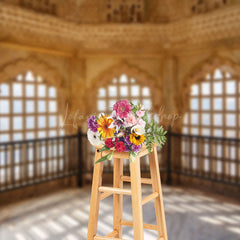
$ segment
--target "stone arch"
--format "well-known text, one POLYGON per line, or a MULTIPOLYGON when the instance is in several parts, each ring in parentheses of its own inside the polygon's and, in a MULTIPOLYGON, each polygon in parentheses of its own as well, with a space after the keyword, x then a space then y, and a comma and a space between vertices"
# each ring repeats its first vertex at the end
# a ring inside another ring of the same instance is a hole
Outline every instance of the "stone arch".
POLYGON ((219 67, 223 70, 228 72, 232 74, 233 76, 235 75, 240 76, 240 65, 235 62, 232 60, 225 58, 217 56, 214 57, 211 57, 206 60, 203 61, 194 66, 192 69, 187 75, 182 82, 182 85, 180 99, 179 98, 175 100, 177 107, 177 108, 181 114, 183 114, 188 110, 189 106, 190 89, 191 87, 194 83, 198 83, 205 80, 204 78, 207 73, 212 71, 219 67))
POLYGON ((129 64, 125 62, 112 66, 98 75, 98 77, 93 80, 88 90, 90 99, 89 104, 91 101, 90 108, 91 109, 96 110, 95 107, 95 101, 91 100, 96 98, 97 93, 98 89, 102 86, 105 86, 111 83, 113 78, 118 77, 122 74, 126 74, 127 76, 135 78, 138 84, 142 86, 144 85, 149 87, 151 89, 152 97, 153 111, 157 111, 161 104, 161 97, 162 95, 160 89, 161 89, 157 84, 157 80, 153 77, 147 72, 135 66, 129 64))
POLYGON ((58 98, 59 110, 59 111, 62 115, 64 112, 64 108, 67 97, 64 90, 64 82, 62 78, 55 68, 49 65, 45 62, 34 57, 27 57, 29 58, 22 59, 18 59, 12 62, 8 63, 4 65, 0 68, 0 83, 2 82, 6 82, 13 81, 16 77, 16 76, 20 74, 28 71, 32 71, 35 74, 40 75, 43 79, 43 83, 56 87, 56 88, 58 92, 58 96, 62 96, 58 98))
POLYGON ((16 76, 22 72, 32 71, 36 74, 38 74, 42 76, 45 81, 45 83, 53 85, 59 88, 63 87, 63 82, 61 77, 55 69, 43 61, 40 60, 36 58, 30 57, 31 58, 19 59, 18 59, 12 62, 6 64, 2 67, 0 69, 0 81, 8 81, 15 78, 16 76))

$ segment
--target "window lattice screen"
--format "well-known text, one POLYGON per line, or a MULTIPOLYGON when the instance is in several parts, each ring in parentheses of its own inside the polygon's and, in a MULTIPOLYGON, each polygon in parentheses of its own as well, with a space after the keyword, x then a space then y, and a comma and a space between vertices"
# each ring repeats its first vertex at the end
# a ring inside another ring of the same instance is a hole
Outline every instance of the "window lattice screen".
POLYGON ((153 114, 152 111, 152 98, 150 88, 147 86, 143 86, 139 84, 138 83, 134 78, 129 77, 125 74, 123 74, 118 78, 114 78, 110 84, 106 86, 99 88, 97 98, 97 112, 99 113, 104 112, 109 114, 112 110, 112 108, 115 102, 122 99, 125 99, 134 103, 135 104, 139 101, 144 105, 145 109, 149 111, 150 115, 150 118, 154 117, 157 122, 158 120, 157 115, 153 114))
POLYGON ((0 84, 0 141, 3 142, 28 139, 48 137, 56 136, 64 133, 60 128, 60 117, 58 113, 57 96, 57 92, 55 88, 44 83, 40 76, 34 76, 29 70, 26 74, 18 75, 13 81, 0 84))
POLYGON ((189 111, 185 114, 183 132, 185 133, 221 137, 225 137, 236 138, 240 137, 240 82, 237 77, 231 75, 230 73, 221 71, 220 69, 216 69, 213 73, 207 74, 203 82, 193 85, 191 89, 190 104, 189 111))
POLYGON ((238 157, 240 153, 239 145, 236 139, 239 139, 240 135, 240 82, 238 77, 231 74, 220 69, 216 69, 215 71, 206 75, 202 82, 192 85, 190 96, 190 104, 188 112, 184 115, 183 129, 183 133, 190 134, 191 138, 182 138, 182 160, 184 168, 193 170, 202 173, 204 172, 210 174, 218 174, 222 180, 226 177, 239 177, 238 157), (229 138, 228 141, 220 139, 207 138, 209 136, 229 138), (207 136, 203 138, 194 137, 194 135, 207 136))

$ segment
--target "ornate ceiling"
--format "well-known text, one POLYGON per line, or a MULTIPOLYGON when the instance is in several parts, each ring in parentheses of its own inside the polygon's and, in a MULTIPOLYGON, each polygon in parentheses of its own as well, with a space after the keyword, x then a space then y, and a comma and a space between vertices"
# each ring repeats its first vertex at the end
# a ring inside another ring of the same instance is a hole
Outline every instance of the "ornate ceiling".
POLYGON ((17 5, 23 8, 42 13, 53 15, 63 19, 79 23, 102 23, 106 22, 123 23, 134 23, 153 22, 162 23, 182 19, 187 17, 212 11, 225 7, 229 5, 236 4, 239 0, 166 0, 92 0, 0 0, 2 2, 17 5))
MULTIPOLYGON (((98 8, 99 0, 84 1, 68 0, 50 0, 44 1, 38 0, 39 3, 48 3, 47 14, 43 12, 42 7, 37 13, 28 9, 0 2, 0 46, 9 43, 38 47, 38 46, 68 52, 76 55, 117 54, 156 55, 166 51, 172 51, 192 46, 201 46, 221 44, 230 46, 234 44, 239 44, 240 34, 240 5, 229 6, 206 14, 197 14, 194 16, 170 22, 158 23, 150 23, 139 24, 138 21, 142 21, 148 17, 154 19, 154 15, 147 16, 145 11, 144 15, 139 15, 137 9, 131 12, 135 14, 131 24, 126 24, 130 18, 124 18, 124 22, 111 24, 105 22, 99 23, 100 16, 98 8), (91 20, 91 24, 84 23, 80 24, 73 22, 74 15, 74 5, 69 4, 71 1, 79 4, 80 8, 75 8, 75 14, 82 8, 82 14, 87 19, 91 20), (59 17, 55 14, 60 14, 59 10, 59 6, 65 6, 65 13, 71 9, 73 12, 69 17, 59 17), (88 15, 88 10, 92 15, 88 15), (66 3, 68 2, 68 10, 66 3), (92 8, 90 12, 90 5, 92 8)), ((130 0, 136 4, 144 5, 149 11, 153 11, 153 3, 162 3, 170 17, 174 13, 173 8, 170 12, 170 3, 176 0, 162 1, 154 1, 130 0)), ((11 2, 25 3, 36 1, 18 0, 11 0, 11 2)), ((114 0, 100 0, 105 3, 114 0)), ((108 14, 112 14, 111 10, 107 10, 108 14)), ((114 2, 124 2, 119 0, 114 2)), ((156 18, 161 15, 155 15, 156 18)))

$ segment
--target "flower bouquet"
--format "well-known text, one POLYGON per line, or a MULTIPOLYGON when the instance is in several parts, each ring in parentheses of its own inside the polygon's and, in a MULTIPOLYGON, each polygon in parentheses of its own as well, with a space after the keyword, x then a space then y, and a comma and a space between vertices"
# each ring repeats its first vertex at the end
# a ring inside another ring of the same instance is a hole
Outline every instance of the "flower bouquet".
POLYGON ((88 120, 88 126, 89 128, 87 134, 89 140, 91 144, 99 148, 100 146, 100 152, 105 151, 110 151, 110 153, 106 155, 99 159, 96 163, 107 160, 111 160, 113 155, 113 151, 120 152, 128 152, 130 161, 133 162, 144 145, 147 149, 150 154, 152 149, 152 148, 156 142, 160 147, 165 143, 166 139, 166 132, 161 125, 158 129, 157 123, 153 120, 149 122, 147 110, 144 110, 144 106, 139 103, 136 105, 126 100, 120 100, 114 104, 113 109, 111 116, 108 116, 102 113, 98 116, 92 115, 88 120))

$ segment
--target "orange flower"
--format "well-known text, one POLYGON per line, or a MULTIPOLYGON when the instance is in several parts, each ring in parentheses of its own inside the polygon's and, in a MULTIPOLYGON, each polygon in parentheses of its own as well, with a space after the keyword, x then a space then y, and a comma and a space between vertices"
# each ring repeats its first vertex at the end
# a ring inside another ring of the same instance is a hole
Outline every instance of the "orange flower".
POLYGON ((115 130, 115 128, 109 128, 109 127, 113 121, 113 119, 109 118, 105 117, 107 116, 103 116, 101 117, 97 120, 98 126, 99 124, 98 130, 101 135, 102 138, 112 138, 114 134, 115 130))

